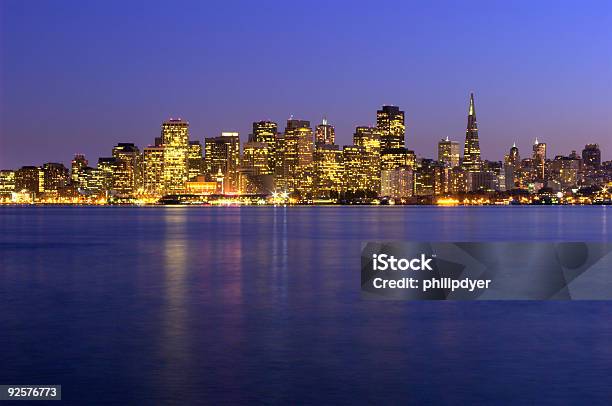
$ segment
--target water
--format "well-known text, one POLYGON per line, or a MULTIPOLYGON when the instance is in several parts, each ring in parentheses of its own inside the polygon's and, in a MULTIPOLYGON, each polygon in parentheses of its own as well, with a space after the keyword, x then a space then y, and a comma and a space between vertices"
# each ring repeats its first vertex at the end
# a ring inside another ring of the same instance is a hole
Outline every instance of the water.
POLYGON ((238 208, 0 207, 0 384, 61 384, 64 402, 72 404, 172 404, 235 402, 288 403, 401 403, 424 402, 465 403, 609 403, 612 398, 612 304, 604 302, 382 302, 360 300, 360 245, 365 240, 396 239, 461 241, 508 240, 612 241, 612 212, 606 207, 489 207, 445 208, 421 207, 248 207, 238 208))

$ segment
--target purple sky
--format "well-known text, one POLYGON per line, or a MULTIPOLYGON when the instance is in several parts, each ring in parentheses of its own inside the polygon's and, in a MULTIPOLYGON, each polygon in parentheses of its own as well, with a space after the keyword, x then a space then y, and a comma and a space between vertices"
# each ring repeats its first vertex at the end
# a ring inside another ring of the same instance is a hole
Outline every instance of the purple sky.
POLYGON ((383 2, 335 1, 321 2, 217 1, 64 1, 0 0, 0 169, 56 161, 68 163, 75 152, 85 153, 92 163, 100 156, 108 156, 116 142, 135 142, 141 147, 152 143, 164 118, 181 117, 191 122, 191 138, 202 140, 226 130, 238 130, 245 141, 253 120, 273 119, 283 126, 290 114, 317 124, 324 114, 336 128, 339 144, 350 144, 354 126, 372 124, 380 104, 397 104, 406 112, 407 146, 419 155, 433 157, 438 139, 447 136, 463 143, 470 90, 475 92, 483 158, 500 160, 515 140, 523 156, 529 155, 534 137, 549 144, 550 155, 580 151, 586 142, 600 143, 604 160, 612 159, 612 1, 515 1, 383 2))

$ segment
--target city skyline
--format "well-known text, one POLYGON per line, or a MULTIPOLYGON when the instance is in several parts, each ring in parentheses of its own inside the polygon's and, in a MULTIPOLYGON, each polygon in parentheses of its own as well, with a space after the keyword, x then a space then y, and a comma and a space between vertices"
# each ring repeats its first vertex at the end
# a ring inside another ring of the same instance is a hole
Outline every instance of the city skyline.
POLYGON ((371 112, 385 103, 400 106, 406 114, 406 146, 424 156, 435 156, 437 140, 448 137, 459 141, 463 136, 465 94, 473 91, 479 96, 479 131, 483 135, 480 147, 487 158, 501 159, 513 141, 525 149, 537 138, 549 141, 549 155, 566 154, 577 147, 575 139, 599 143, 606 159, 610 159, 612 119, 608 108, 612 104, 611 57, 608 51, 612 46, 610 2, 594 2, 578 7, 573 2, 542 3, 516 2, 511 6, 481 2, 383 5, 351 2, 348 8, 340 2, 302 5, 270 2, 226 5, 184 1, 179 4, 147 3, 146 8, 136 3, 43 2, 34 11, 22 2, 5 0, 0 7, 0 49, 3 69, 0 73, 0 168, 47 161, 69 162, 75 152, 100 157, 110 145, 128 140, 146 146, 163 118, 180 116, 190 120, 193 138, 201 140, 228 131, 238 131, 245 142, 252 120, 268 119, 282 124, 290 114, 317 123, 325 116, 335 125, 337 144, 349 144, 355 126, 375 124, 371 112), (325 30, 315 28, 323 15, 325 30))

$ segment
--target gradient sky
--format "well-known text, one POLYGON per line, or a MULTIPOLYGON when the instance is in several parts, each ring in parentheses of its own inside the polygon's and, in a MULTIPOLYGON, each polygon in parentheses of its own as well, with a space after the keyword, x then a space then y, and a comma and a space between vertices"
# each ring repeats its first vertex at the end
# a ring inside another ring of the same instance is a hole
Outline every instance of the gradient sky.
POLYGON ((549 1, 362 1, 161 1, 64 1, 0 0, 0 169, 58 161, 68 164, 74 153, 84 153, 94 165, 98 156, 109 156, 116 142, 134 142, 142 148, 159 135, 161 122, 168 117, 183 117, 191 123, 191 138, 201 140, 224 131, 239 131, 245 141, 253 121, 272 118, 282 126, 289 115, 319 123, 324 114, 336 127, 339 144, 349 144, 355 126, 373 124, 377 108, 383 104, 397 104, 406 112, 407 146, 421 156, 434 157, 437 140, 447 136, 463 143, 469 91, 475 91, 482 152, 485 159, 500 160, 515 140, 523 156, 529 155, 534 137, 549 144, 550 155, 580 151, 587 142, 599 142, 604 159, 612 159, 612 1, 579 2, 549 1))

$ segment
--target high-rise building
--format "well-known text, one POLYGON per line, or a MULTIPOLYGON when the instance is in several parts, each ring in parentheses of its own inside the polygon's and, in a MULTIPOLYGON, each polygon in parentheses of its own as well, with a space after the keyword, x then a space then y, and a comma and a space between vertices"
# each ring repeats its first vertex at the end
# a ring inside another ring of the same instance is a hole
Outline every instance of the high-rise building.
POLYGON ((118 193, 122 195, 131 195, 137 192, 142 186, 142 175, 141 171, 142 167, 141 156, 139 149, 134 143, 119 143, 112 149, 112 155, 116 162, 116 166, 113 175, 113 189, 118 193))
POLYGON ((198 176, 202 175, 204 171, 203 150, 201 143, 198 141, 189 141, 188 166, 188 176, 189 180, 195 180, 198 176))
POLYGON ((535 173, 535 178, 539 180, 544 180, 546 171, 546 143, 540 143, 536 137, 533 147, 533 161, 535 173))
POLYGON ((335 144, 335 129, 333 125, 328 124, 327 119, 323 117, 322 124, 317 125, 315 133, 315 145, 335 144))
POLYGON ((273 178, 273 174, 271 173, 269 160, 271 156, 269 149, 269 144, 266 142, 259 142, 251 141, 244 144, 243 151, 242 164, 239 173, 239 189, 240 193, 247 193, 268 194, 274 191, 273 178))
POLYGON ((15 190, 15 171, 11 170, 0 170, 0 197, 6 197, 11 195, 15 190))
POLYGON ((463 167, 470 172, 476 172, 480 171, 482 167, 480 146, 479 145, 478 128, 474 100, 474 94, 471 92, 470 97, 468 117, 465 140, 464 148, 463 167))
POLYGON ((593 169, 598 169, 601 165, 601 152, 598 144, 587 144, 582 151, 582 156, 583 164, 587 167, 593 169))
POLYGON ((143 188, 146 193, 152 195, 164 195, 164 177, 163 164, 164 148, 161 146, 149 146, 144 148, 143 155, 143 188))
POLYGON ((447 136, 446 139, 443 139, 438 142, 438 161, 442 162, 445 166, 451 168, 459 165, 460 159, 460 151, 459 142, 451 141, 447 136))
POLYGON ((45 163, 42 168, 44 179, 44 192, 49 193, 56 192, 62 188, 68 185, 69 181, 69 173, 67 168, 61 163, 45 163))
POLYGON ((382 154, 381 159, 381 170, 388 170, 397 168, 402 166, 406 166, 414 168, 415 164, 415 156, 414 152, 402 147, 403 148, 395 148, 386 150, 384 154, 382 154))
POLYGON ((438 162, 428 159, 421 159, 417 166, 416 170, 414 172, 414 185, 415 195, 420 196, 442 195, 443 187, 442 177, 444 166, 438 162))
POLYGON ((505 190, 511 190, 519 186, 519 178, 518 174, 521 166, 521 161, 519 151, 514 143, 511 149, 510 148, 509 154, 505 156, 504 162, 505 184, 505 190))
POLYGON ((284 157, 282 158, 283 164, 282 176, 285 189, 289 192, 297 191, 302 194, 308 193, 313 181, 312 176, 312 171, 313 151, 314 147, 313 140, 313 134, 309 121, 292 119, 292 118, 287 121, 286 128, 284 134, 284 142, 283 149, 284 157))
POLYGON ((248 140, 251 141, 261 143, 266 143, 267 145, 266 149, 268 153, 268 159, 269 173, 274 174, 276 168, 277 148, 276 144, 278 131, 278 127, 277 123, 270 121, 260 121, 258 122, 254 122, 252 126, 252 133, 248 140))
POLYGON ((383 170, 381 173, 381 191, 380 195, 394 199, 406 199, 413 196, 414 178, 413 169, 407 166, 403 166, 388 170, 383 170))
POLYGON ((400 110, 397 106, 384 105, 382 109, 377 111, 377 127, 380 133, 381 153, 385 154, 387 150, 405 147, 405 135, 404 112, 400 110))
POLYGON ((343 153, 336 144, 330 144, 321 143, 316 146, 314 154, 314 198, 327 198, 337 196, 342 189, 343 183, 343 153))
POLYGON ((84 168, 88 167, 88 162, 84 155, 80 154, 76 154, 73 159, 71 163, 71 179, 72 183, 78 187, 82 186, 81 175, 84 168))
POLYGON ((205 138, 205 164, 206 172, 211 176, 218 177, 219 173, 223 175, 223 189, 224 193, 234 193, 239 191, 239 176, 238 171, 240 164, 240 141, 238 132, 223 132, 221 136, 205 138))
POLYGON ((169 193, 182 191, 188 178, 189 130, 189 123, 180 119, 172 119, 165 121, 162 125, 161 140, 163 147, 163 170, 164 190, 169 193))
POLYGON ((380 193, 381 183, 381 150, 380 133, 376 127, 359 126, 357 127, 353 136, 353 144, 357 146, 363 147, 363 163, 366 175, 364 189, 371 192, 380 193))
POLYGON ((18 192, 26 191, 35 194, 39 193, 44 191, 44 175, 43 171, 39 168, 35 166, 23 166, 15 172, 15 191, 18 192))
POLYGON ((100 157, 98 160, 97 168, 99 172, 95 175, 99 178, 95 180, 97 184, 98 183, 100 187, 100 191, 106 192, 110 192, 114 190, 115 184, 115 180, 117 179, 118 167, 119 166, 116 157, 100 157))
MULTIPOLYGON (((368 158, 365 147, 356 145, 345 145, 342 151, 344 172, 342 190, 345 191, 355 192, 359 190, 369 190, 369 170, 366 159, 368 158)), ((378 185, 380 185, 380 171, 378 171, 379 177, 378 185)))

